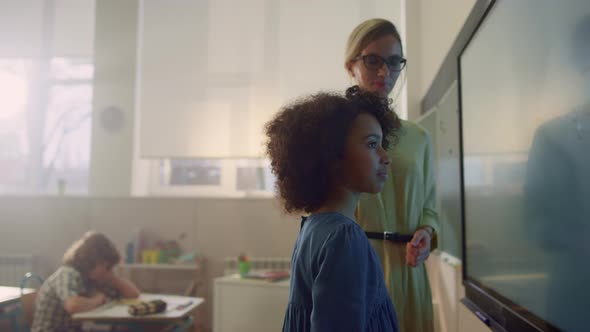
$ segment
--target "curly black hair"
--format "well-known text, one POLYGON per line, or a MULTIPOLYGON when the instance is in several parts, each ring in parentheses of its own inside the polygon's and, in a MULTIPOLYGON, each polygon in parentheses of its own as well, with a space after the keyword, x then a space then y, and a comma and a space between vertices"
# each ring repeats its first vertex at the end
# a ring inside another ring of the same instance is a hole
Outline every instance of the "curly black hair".
POLYGON ((299 211, 310 213, 323 205, 334 186, 332 174, 333 166, 343 157, 346 139, 354 121, 359 114, 366 113, 373 115, 379 122, 383 133, 382 146, 386 149, 397 140, 397 132, 401 125, 399 119, 389 106, 389 102, 372 93, 364 92, 355 86, 348 89, 345 96, 333 93, 320 93, 302 98, 284 107, 265 127, 268 140, 266 148, 271 161, 272 172, 277 176, 276 188, 282 200, 284 210, 288 213, 299 211))

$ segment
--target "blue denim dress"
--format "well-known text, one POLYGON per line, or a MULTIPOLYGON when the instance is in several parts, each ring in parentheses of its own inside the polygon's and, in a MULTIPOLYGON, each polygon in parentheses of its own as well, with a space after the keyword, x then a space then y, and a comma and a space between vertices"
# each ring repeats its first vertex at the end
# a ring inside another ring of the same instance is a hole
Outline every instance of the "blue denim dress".
POLYGON ((300 233, 296 242, 292 258, 290 293, 283 328, 283 332, 301 332, 305 331, 318 332, 340 331, 398 332, 398 323, 394 308, 384 282, 383 272, 379 259, 363 231, 353 220, 337 212, 326 212, 312 215, 303 219, 300 233))

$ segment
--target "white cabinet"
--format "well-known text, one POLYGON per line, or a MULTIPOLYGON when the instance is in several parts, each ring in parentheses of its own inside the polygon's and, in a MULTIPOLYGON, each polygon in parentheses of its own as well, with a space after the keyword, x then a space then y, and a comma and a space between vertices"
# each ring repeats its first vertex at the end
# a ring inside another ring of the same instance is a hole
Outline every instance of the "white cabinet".
POLYGON ((289 279, 277 282, 272 282, 257 280, 242 279, 237 275, 230 275, 214 279, 214 293, 213 332, 274 332, 281 331, 289 294, 289 279))

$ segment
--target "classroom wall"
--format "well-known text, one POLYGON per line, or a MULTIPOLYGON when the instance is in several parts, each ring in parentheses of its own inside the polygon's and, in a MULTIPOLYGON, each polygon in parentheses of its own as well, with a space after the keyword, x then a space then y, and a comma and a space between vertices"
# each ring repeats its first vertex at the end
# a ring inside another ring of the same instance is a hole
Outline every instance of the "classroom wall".
POLYGON ((408 99, 408 118, 412 120, 418 118, 421 113, 421 102, 432 82, 446 55, 474 5, 476 0, 449 0, 445 1, 431 0, 406 0, 406 31, 408 64, 407 69, 408 99))
POLYGON ((212 316, 212 280, 223 274, 223 258, 230 256, 236 256, 243 251, 257 257, 290 257, 299 228, 299 217, 283 215, 275 199, 207 199, 173 198, 62 198, 52 197, 8 198, 0 198, 0 225, 2 229, 0 236, 0 252, 4 254, 32 254, 39 257, 41 266, 40 272, 46 275, 57 267, 66 248, 87 230, 93 229, 106 233, 122 251, 136 229, 141 227, 165 238, 175 238, 181 233, 186 232, 187 236, 181 243, 186 250, 196 250, 208 259, 205 286, 200 293, 207 301, 204 306, 205 328, 211 327, 212 316))
POLYGON ((138 7, 138 1, 101 0, 96 2, 95 13, 94 57, 95 73, 93 85, 93 108, 89 184, 89 193, 93 196, 129 196, 131 192, 134 160, 135 109, 136 105, 135 96, 138 7), (105 124, 104 110, 117 108, 121 113, 119 120, 112 124, 105 124))

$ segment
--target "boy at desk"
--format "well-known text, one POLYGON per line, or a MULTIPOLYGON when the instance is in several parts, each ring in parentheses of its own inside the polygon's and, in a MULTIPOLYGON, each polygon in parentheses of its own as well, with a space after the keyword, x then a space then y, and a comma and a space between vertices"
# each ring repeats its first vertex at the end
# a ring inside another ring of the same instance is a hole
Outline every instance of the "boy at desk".
POLYGON ((75 331, 81 329, 71 319, 72 314, 91 310, 105 303, 108 299, 121 298, 137 298, 140 294, 138 288, 130 282, 117 276, 113 272, 113 267, 120 262, 121 257, 114 245, 105 235, 93 231, 89 231, 73 244, 66 252, 63 258, 63 265, 45 281, 40 290, 36 301, 34 317, 31 332, 40 332, 75 331))

